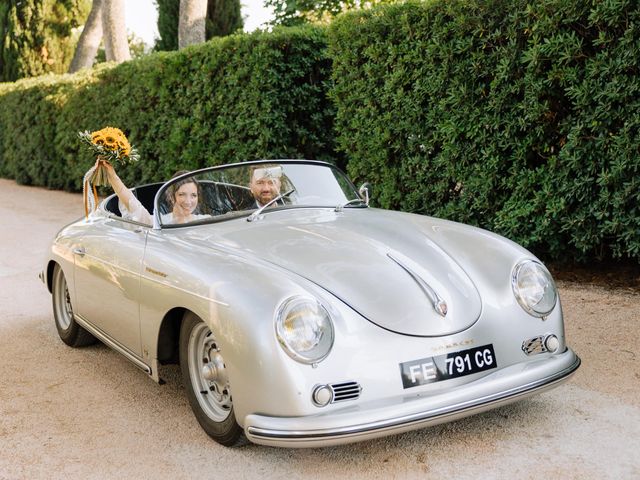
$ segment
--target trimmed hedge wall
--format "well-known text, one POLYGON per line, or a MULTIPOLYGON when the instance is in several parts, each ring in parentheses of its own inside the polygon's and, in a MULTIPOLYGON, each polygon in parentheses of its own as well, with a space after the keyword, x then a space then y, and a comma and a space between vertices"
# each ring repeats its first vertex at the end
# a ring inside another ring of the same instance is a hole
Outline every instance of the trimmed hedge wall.
POLYGON ((142 161, 119 172, 129 185, 165 179, 176 170, 257 158, 303 157, 338 161, 357 183, 367 180, 374 184, 374 202, 380 206, 427 214, 478 225, 509 237, 547 259, 640 258, 640 10, 632 0, 589 1, 585 0, 433 0, 384 6, 339 17, 327 28, 311 27, 228 37, 174 53, 159 53, 114 67, 105 67, 71 76, 42 78, 0 85, 0 175, 12 177, 23 183, 78 190, 83 174, 94 161, 74 136, 79 129, 93 130, 107 125, 122 126, 141 153, 142 161))
POLYGON ((175 171, 259 158, 316 158, 335 161, 332 129, 333 109, 327 97, 331 63, 326 54, 326 40, 323 28, 307 27, 246 35, 236 35, 215 40, 177 52, 163 52, 112 67, 104 67, 70 76, 42 77, 0 86, 0 175, 16 179, 21 183, 79 191, 84 173, 95 160, 77 138, 78 130, 95 130, 109 125, 123 127, 131 142, 141 153, 141 162, 118 170, 124 181, 131 185, 166 179, 175 171))
POLYGON ((640 257, 640 10, 633 1, 517 0, 445 0, 389 6, 341 16, 329 28, 330 54, 334 60, 332 97, 337 109, 336 127, 338 147, 347 154, 351 178, 374 182, 374 196, 380 206, 433 215, 474 224, 504 235, 549 258, 640 257))

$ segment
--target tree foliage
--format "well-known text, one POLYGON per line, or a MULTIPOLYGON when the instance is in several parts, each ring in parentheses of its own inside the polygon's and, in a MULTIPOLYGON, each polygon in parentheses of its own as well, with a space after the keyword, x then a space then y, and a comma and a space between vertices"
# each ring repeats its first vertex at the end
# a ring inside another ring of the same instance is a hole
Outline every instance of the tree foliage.
POLYGON ((209 0, 208 4, 206 24, 206 36, 207 40, 216 37, 223 37, 242 30, 243 26, 243 21, 241 13, 241 7, 240 0, 209 0))
POLYGON ((90 8, 90 0, 4 0, 0 5, 0 81, 13 81, 17 79, 49 73, 66 73, 73 56, 78 35, 74 30, 85 20, 90 8))
POLYGON ((155 46, 155 50, 160 51, 170 51, 178 49, 178 30, 179 16, 180 0, 155 0, 158 11, 158 21, 157 21, 159 36, 155 46))
POLYGON ((271 25, 291 26, 300 25, 306 23, 326 23, 339 14, 347 11, 368 8, 381 3, 391 3, 398 0, 265 0, 264 5, 273 8, 274 18, 271 25))

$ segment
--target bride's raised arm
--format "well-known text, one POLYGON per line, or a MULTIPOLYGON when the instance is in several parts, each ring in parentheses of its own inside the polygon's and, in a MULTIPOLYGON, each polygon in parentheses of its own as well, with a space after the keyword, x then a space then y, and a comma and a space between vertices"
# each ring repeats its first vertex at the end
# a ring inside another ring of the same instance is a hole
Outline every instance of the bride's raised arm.
POLYGON ((115 171, 113 167, 109 162, 98 160, 95 165, 101 164, 102 168, 106 171, 108 180, 119 199, 124 209, 121 208, 124 218, 147 224, 152 224, 153 222, 151 215, 139 201, 127 186, 122 181, 115 171))

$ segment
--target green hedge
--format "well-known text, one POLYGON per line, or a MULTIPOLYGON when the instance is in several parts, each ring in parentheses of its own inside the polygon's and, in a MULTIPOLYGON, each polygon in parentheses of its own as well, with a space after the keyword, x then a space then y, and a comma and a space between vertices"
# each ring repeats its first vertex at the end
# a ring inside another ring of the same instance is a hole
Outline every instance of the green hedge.
POLYGON ((328 34, 335 86, 331 93, 337 110, 336 127, 338 148, 346 153, 351 177, 374 181, 376 201, 382 206, 433 215, 478 225, 503 234, 549 258, 629 257, 640 259, 640 131, 640 10, 633 1, 518 0, 443 0, 390 6, 343 16, 331 24, 328 34))
POLYGON ((130 185, 166 179, 177 169, 193 169, 211 165, 261 158, 317 158, 335 161, 332 130, 333 110, 327 96, 331 64, 326 54, 326 40, 323 28, 308 27, 265 33, 230 36, 177 52, 153 54, 141 59, 74 75, 38 78, 0 86, 0 175, 16 179, 22 183, 79 191, 84 173, 95 160, 77 138, 78 130, 95 130, 108 125, 121 127, 141 153, 140 163, 119 170, 124 180, 130 185))
POLYGON ((374 183, 374 199, 379 206, 427 214, 482 226, 517 241, 547 259, 640 258, 640 10, 632 0, 589 1, 585 0, 433 0, 424 2, 390 5, 338 17, 327 29, 313 27, 228 37, 174 53, 159 53, 119 65, 74 75, 0 84, 0 174, 27 183, 76 190, 92 160, 75 137, 77 131, 111 125, 123 127, 141 153, 142 161, 121 171, 127 184, 163 180, 175 170, 256 158, 304 157, 338 161, 357 183, 366 179, 374 183))

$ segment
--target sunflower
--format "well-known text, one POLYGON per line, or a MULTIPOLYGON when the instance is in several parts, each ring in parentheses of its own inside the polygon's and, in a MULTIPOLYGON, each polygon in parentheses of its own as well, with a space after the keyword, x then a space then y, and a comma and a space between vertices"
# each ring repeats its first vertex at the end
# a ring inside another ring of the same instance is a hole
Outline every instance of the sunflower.
POLYGON ((118 128, 108 126, 104 128, 90 133, 87 131, 79 133, 80 139, 89 146, 93 153, 104 160, 111 161, 116 161, 123 164, 134 162, 138 160, 138 155, 136 150, 130 144, 125 134, 118 128))
POLYGON ((131 147, 126 137, 122 137, 124 138, 117 140, 118 148, 122 153, 124 156, 128 156, 130 154, 131 148, 131 147))
POLYGON ((97 186, 108 186, 109 184, 107 173, 103 163, 104 161, 109 162, 117 161, 121 164, 125 164, 135 162, 139 159, 136 149, 131 146, 126 136, 120 129, 113 127, 106 127, 102 129, 92 132, 86 131, 78 133, 80 140, 87 145, 94 155, 96 155, 100 161, 86 173, 83 182, 83 194, 85 210, 85 216, 88 216, 90 211, 94 210, 97 203, 98 195, 96 189, 97 186))

